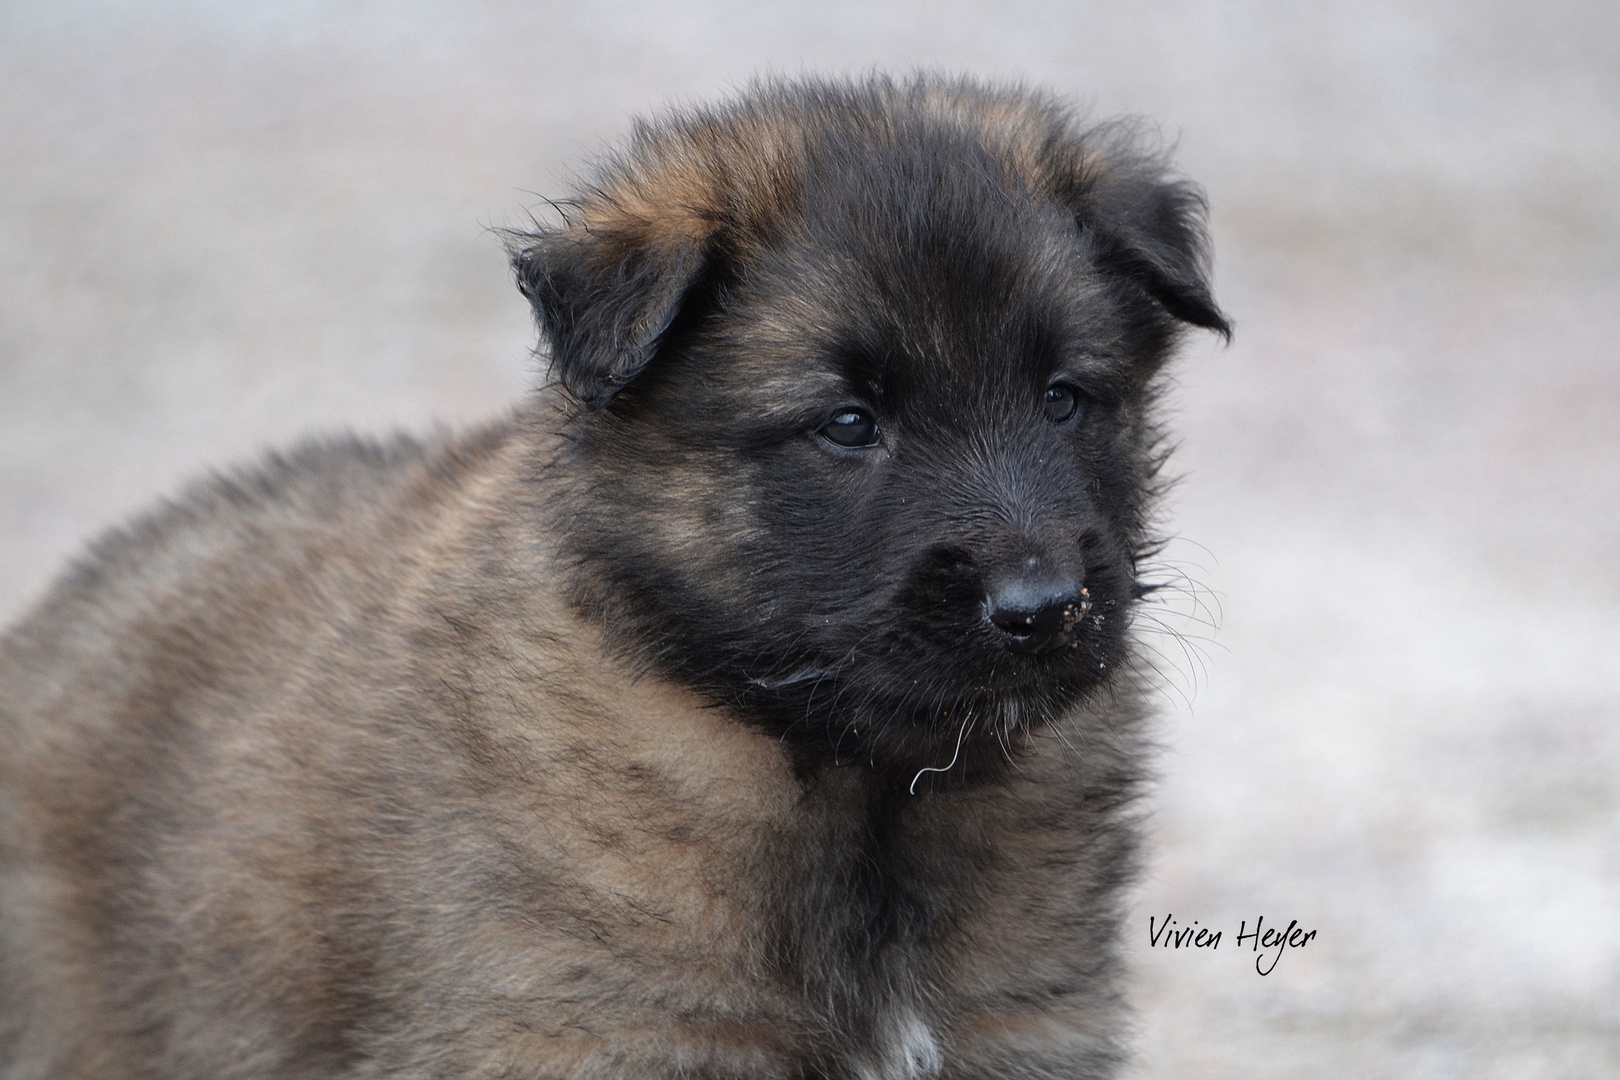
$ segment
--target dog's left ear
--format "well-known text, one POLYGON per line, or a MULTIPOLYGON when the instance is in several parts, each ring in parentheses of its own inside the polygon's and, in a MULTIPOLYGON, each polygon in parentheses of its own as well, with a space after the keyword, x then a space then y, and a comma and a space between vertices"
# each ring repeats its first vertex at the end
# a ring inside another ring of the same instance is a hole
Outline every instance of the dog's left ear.
POLYGON ((1133 279, 1174 318, 1231 337, 1231 325, 1212 297, 1209 280, 1209 244, 1206 226, 1207 204, 1202 192, 1189 182, 1171 177, 1160 159, 1102 154, 1101 160, 1090 159, 1083 148, 1079 157, 1059 172, 1057 199, 1073 211, 1100 268, 1133 279))
POLYGON ((555 230, 507 234, 506 238, 519 288, 533 306, 538 326, 549 349, 553 370, 573 397, 591 410, 605 406, 647 366, 681 308, 682 300, 706 267, 708 246, 706 229, 689 220, 660 222, 630 215, 592 215, 588 211, 555 230))

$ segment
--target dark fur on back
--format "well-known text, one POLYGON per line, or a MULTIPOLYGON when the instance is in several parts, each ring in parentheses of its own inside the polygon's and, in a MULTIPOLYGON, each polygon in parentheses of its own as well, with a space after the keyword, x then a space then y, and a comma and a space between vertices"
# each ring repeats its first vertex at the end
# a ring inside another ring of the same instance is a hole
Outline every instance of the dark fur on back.
POLYGON ((1111 1076, 1122 1059, 1116 935, 1120 890, 1131 874, 1146 715, 1130 635, 1162 453, 1152 411, 1159 373, 1183 325, 1228 330, 1208 291, 1202 198, 1124 125, 1087 126, 1041 95, 924 79, 765 84, 720 109, 680 111, 641 128, 548 227, 508 235, 520 288, 533 304, 556 379, 503 422, 454 440, 322 443, 208 485, 102 542, 0 646, 0 1077, 766 1077, 841 1080, 1111 1076))

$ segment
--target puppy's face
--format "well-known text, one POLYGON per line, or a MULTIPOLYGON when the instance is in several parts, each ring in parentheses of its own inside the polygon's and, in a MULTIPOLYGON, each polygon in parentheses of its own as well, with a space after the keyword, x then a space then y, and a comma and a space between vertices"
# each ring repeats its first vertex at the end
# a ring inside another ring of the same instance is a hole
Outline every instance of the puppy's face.
POLYGON ((1032 724, 1049 721, 1110 676, 1123 658, 1155 458, 1146 396, 1175 325, 1165 305, 1117 255, 1118 240, 1089 229, 1073 209, 1022 184, 981 141, 944 131, 929 146, 845 148, 834 162, 805 161, 772 212, 709 233, 684 259, 687 276, 643 364, 600 407, 575 414, 568 462, 576 478, 567 534, 583 572, 582 602, 604 609, 610 627, 661 667, 795 742, 845 759, 910 770, 967 747, 967 765, 995 758, 1032 724))

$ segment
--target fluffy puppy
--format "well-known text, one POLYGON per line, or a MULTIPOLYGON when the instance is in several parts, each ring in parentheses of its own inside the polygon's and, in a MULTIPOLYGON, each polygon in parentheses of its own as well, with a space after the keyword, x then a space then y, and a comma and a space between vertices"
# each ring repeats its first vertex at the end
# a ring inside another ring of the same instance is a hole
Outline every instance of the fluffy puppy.
POLYGON ((1132 662, 1132 614, 1162 451, 1151 411, 1158 373, 1184 325, 1228 330, 1208 290, 1201 196, 1121 125, 1087 127, 1039 94, 926 78, 763 84, 732 103, 644 123, 547 226, 508 235, 518 285, 533 305, 555 378, 499 424, 445 441, 323 442, 210 482, 100 541, 0 647, 0 1077, 29 1078, 683 1077, 821 1080, 1112 1076, 1122 1059, 1116 933, 1143 767, 1143 681, 1132 662))

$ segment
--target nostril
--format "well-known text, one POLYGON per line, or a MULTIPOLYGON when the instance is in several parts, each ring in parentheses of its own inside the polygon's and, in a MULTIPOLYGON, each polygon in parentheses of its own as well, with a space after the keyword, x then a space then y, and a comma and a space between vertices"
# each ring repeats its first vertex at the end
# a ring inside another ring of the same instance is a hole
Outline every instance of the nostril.
POLYGON ((997 628, 1014 637, 1026 637, 1034 633, 1035 614, 1027 610, 1001 607, 992 607, 990 611, 990 619, 997 628))
POLYGON ((1069 633, 1091 606, 1085 589, 1071 578, 1042 577, 1019 579, 999 585, 992 590, 986 601, 986 615, 993 626, 1006 636, 1008 645, 1018 651, 1039 652, 1067 642, 1069 633))
POLYGON ((1055 625, 1054 608, 1050 606, 1034 607, 1013 606, 991 606, 990 615, 991 622, 1003 632, 1015 637, 1028 637, 1053 630, 1055 625))

